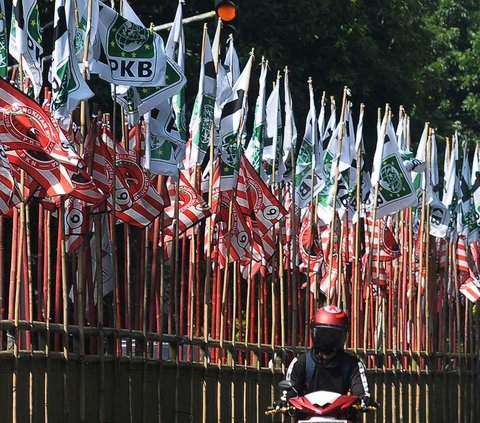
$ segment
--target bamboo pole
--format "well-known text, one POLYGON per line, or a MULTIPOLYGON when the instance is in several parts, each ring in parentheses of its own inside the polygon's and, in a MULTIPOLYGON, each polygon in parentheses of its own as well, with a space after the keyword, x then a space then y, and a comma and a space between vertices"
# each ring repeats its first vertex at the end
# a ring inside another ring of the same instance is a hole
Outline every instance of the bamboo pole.
MULTIPOLYGON (((329 289, 331 289, 331 284, 333 261, 335 233, 336 217, 337 210, 336 209, 337 193, 338 189, 339 165, 342 148, 345 120, 345 114, 346 100, 349 87, 345 86, 343 91, 342 104, 340 115, 339 128, 337 142, 337 154, 335 166, 335 171, 332 194, 333 201, 332 202, 332 216, 330 226, 330 240, 329 263, 330 267, 329 278, 329 289)), ((330 304, 330 293, 327 294, 327 304, 330 304)), ((340 277, 341 269, 339 262, 338 273, 338 277, 340 277)), ((340 251, 336 251, 340 260, 341 255, 340 251)))

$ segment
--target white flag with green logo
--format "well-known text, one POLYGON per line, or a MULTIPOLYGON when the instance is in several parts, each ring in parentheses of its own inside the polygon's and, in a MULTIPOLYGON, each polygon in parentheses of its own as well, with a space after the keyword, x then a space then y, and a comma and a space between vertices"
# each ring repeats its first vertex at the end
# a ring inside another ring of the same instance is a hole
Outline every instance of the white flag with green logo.
POLYGON ((7 29, 6 12, 4 2, 4 0, 0 0, 0 77, 6 79, 7 75, 7 65, 8 61, 7 56, 7 29))
POLYGON ((472 189, 471 187, 473 201, 474 211, 474 216, 478 225, 480 226, 480 144, 477 143, 474 153, 472 165, 471 181, 472 189))
POLYGON ((166 59, 163 41, 159 35, 119 15, 116 11, 102 3, 99 3, 99 17, 95 47, 95 55, 91 71, 99 74, 100 78, 115 84, 131 86, 145 86, 149 87, 161 85, 166 85, 165 77, 166 69, 166 59))
POLYGON ((285 176, 291 179, 292 167, 292 162, 291 155, 294 154, 294 150, 297 140, 297 131, 293 111, 293 103, 289 83, 289 70, 286 68, 284 72, 284 85, 285 117, 285 121, 283 137, 283 161, 285 165, 285 176))
MULTIPOLYGON (((140 87, 120 85, 116 87, 116 100, 127 113, 129 123, 132 125, 138 122, 140 116, 144 115, 179 92, 186 83, 186 79, 183 72, 173 59, 166 57, 165 84, 149 87, 146 86, 140 87)), ((138 25, 143 27, 143 24, 126 0, 123 0, 122 7, 122 13, 124 18, 138 25)))
POLYGON ((280 100, 280 74, 278 74, 276 82, 271 94, 267 100, 266 109, 266 131, 265 142, 263 150, 263 159, 266 166, 267 182, 270 183, 274 182, 277 183, 282 181, 286 169, 283 160, 283 137, 281 111, 280 100))
POLYGON ((54 49, 52 55, 52 61, 50 73, 50 81, 52 85, 52 98, 51 107, 54 117, 58 119, 67 117, 78 105, 80 101, 85 100, 93 96, 93 92, 89 88, 82 76, 75 57, 74 42, 73 36, 75 32, 74 8, 71 0, 56 0, 55 5, 54 28, 54 49))
MULTIPOLYGON (((183 2, 179 1, 173 25, 170 31, 165 48, 165 54, 177 64, 183 74, 184 74, 185 64, 185 43, 182 19, 182 12, 183 2)), ((185 90, 183 86, 172 98, 171 103, 175 114, 176 124, 182 139, 185 143, 187 140, 187 130, 185 112, 185 90)))
POLYGON ((253 55, 251 55, 240 76, 233 87, 231 95, 224 104, 220 121, 221 159, 221 190, 223 191, 232 189, 236 181, 236 175, 238 174, 241 146, 239 142, 246 116, 247 95, 249 86, 250 77, 253 61, 253 55))
POLYGON ((448 209, 440 200, 440 183, 438 169, 438 160, 437 147, 435 133, 432 131, 431 140, 431 146, 430 161, 428 170, 430 173, 430 180, 432 195, 432 201, 430 205, 430 235, 440 238, 445 238, 447 234, 448 224, 450 217, 448 209))
POLYGON ((205 26, 204 31, 203 58, 201 65, 198 90, 193 109, 192 116, 190 123, 191 139, 191 150, 190 163, 192 167, 195 162, 201 165, 210 145, 211 133, 214 117, 214 112, 216 89, 216 75, 215 68, 209 36, 205 26))
POLYGON ((185 145, 176 126, 175 118, 170 104, 167 100, 145 116, 147 125, 146 143, 146 147, 144 163, 144 168, 152 173, 170 176, 178 176, 179 170, 179 165, 183 159, 185 154, 185 145))
POLYGON ((13 0, 12 9, 13 7, 10 32, 9 49, 10 54, 19 62, 23 59, 23 66, 29 77, 33 85, 35 98, 39 97, 43 83, 43 67, 42 56, 43 52, 42 41, 42 31, 39 20, 39 12, 36 0, 13 0))
POLYGON ((245 155, 256 171, 259 175, 263 169, 261 165, 261 159, 264 142, 265 132, 265 112, 266 92, 265 88, 266 82, 266 78, 268 71, 268 61, 262 60, 259 81, 259 92, 256 101, 252 136, 245 151, 245 155))
POLYGON ((296 162, 295 177, 295 203, 299 208, 303 208, 309 205, 313 197, 318 191, 320 187, 320 181, 311 170, 315 167, 314 152, 315 145, 318 141, 318 129, 316 111, 314 101, 313 87, 309 83, 309 88, 310 108, 307 116, 304 136, 300 148, 296 162))
POLYGON ((89 17, 89 0, 76 0, 76 13, 77 15, 74 40, 75 52, 76 57, 81 69, 83 70, 85 55, 87 53, 85 66, 87 71, 89 71, 93 62, 93 58, 92 51, 95 40, 99 16, 99 3, 96 1, 91 2, 91 11, 89 17), (86 53, 85 49, 87 41, 87 34, 89 34, 88 39, 89 45, 86 53))
POLYGON ((398 145, 394 128, 391 122, 386 123, 386 118, 384 118, 377 142, 376 152, 374 158, 371 181, 374 188, 378 185, 378 194, 376 206, 376 218, 379 219, 386 215, 394 213, 408 207, 417 206, 417 197, 412 184, 411 178, 404 165, 398 149, 398 145))

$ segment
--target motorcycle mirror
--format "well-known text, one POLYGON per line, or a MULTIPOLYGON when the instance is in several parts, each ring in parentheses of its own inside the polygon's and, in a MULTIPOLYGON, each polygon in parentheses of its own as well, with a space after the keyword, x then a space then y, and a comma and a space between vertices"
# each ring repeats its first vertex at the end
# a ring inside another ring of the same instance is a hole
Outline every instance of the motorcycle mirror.
POLYGON ((279 382, 278 386, 283 390, 290 390, 294 389, 290 380, 283 380, 279 382))

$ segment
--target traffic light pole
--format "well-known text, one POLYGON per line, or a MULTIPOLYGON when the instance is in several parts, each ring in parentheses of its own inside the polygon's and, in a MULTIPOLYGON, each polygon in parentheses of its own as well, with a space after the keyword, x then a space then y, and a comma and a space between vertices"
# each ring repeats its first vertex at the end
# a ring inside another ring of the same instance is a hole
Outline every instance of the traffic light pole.
MULTIPOLYGON (((187 24, 192 22, 201 21, 212 18, 216 16, 216 12, 214 11, 209 11, 211 12, 206 12, 201 14, 192 16, 184 19, 182 21, 183 24, 187 24)), ((152 28, 153 31, 158 32, 164 30, 170 29, 173 25, 173 21, 165 24, 159 25, 152 28)))

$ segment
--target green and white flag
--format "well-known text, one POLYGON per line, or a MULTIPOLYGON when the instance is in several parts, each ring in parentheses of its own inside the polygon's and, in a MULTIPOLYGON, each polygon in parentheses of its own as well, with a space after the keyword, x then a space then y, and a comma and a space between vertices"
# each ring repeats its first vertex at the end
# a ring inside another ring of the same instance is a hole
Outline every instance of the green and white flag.
POLYGON ((102 3, 99 3, 99 20, 94 47, 95 55, 91 71, 99 74, 100 78, 115 84, 131 86, 145 86, 149 87, 165 85, 166 61, 163 40, 159 35, 119 15, 116 11, 102 3))
POLYGON ((6 79, 7 75, 7 62, 8 64, 7 55, 7 31, 6 12, 4 2, 4 0, 0 0, 0 77, 6 79))
POLYGON ((185 145, 177 128, 174 115, 170 104, 167 100, 145 116, 147 125, 146 144, 144 164, 144 168, 152 173, 177 177, 179 172, 179 165, 183 159, 185 154, 185 145))
MULTIPOLYGON (((140 87, 120 85, 116 87, 116 100, 127 113, 129 123, 132 125, 138 122, 139 118, 153 109, 179 92, 186 83, 186 79, 183 72, 179 67, 174 60, 166 57, 165 85, 161 85, 149 87, 140 87)), ((123 0, 122 9, 123 17, 132 22, 140 26, 144 26, 141 21, 126 0, 123 0)))
MULTIPOLYGON (((179 0, 174 22, 169 34, 165 48, 166 55, 176 63, 183 75, 185 68, 185 43, 182 19, 182 12, 183 2, 179 0)), ((185 144, 187 140, 187 131, 185 111, 185 90, 183 85, 179 92, 172 97, 171 103, 175 114, 176 124, 181 136, 181 137, 185 144)))
POLYGON ((214 112, 216 89, 216 75, 215 68, 210 41, 206 27, 205 25, 203 40, 204 40, 203 49, 203 54, 200 72, 198 90, 194 105, 190 123, 191 139, 191 147, 190 166, 197 164, 201 165, 208 150, 210 143, 212 127, 214 123, 214 112))
POLYGON ((19 64, 23 57, 23 66, 29 77, 33 85, 35 98, 39 98, 40 93, 43 85, 43 67, 42 56, 43 52, 42 41, 42 30, 40 26, 38 5, 36 0, 13 0, 13 11, 10 31, 9 52, 19 64))
POLYGON ((282 181, 285 170, 283 159, 283 138, 281 112, 280 99, 280 74, 278 74, 276 82, 271 94, 267 100, 266 109, 266 134, 262 158, 266 165, 267 182, 270 183, 274 182, 277 183, 282 181))
POLYGON ((318 141, 318 129, 316 112, 314 100, 313 86, 309 84, 310 109, 307 116, 304 136, 300 148, 296 162, 295 185, 295 203, 299 208, 303 208, 307 206, 320 187, 320 181, 311 170, 315 168, 314 151, 315 145, 318 141))
POLYGON ((257 173, 260 174, 263 169, 261 165, 261 159, 265 135, 265 123, 266 111, 265 107, 266 103, 266 92, 265 88, 268 69, 268 61, 262 60, 259 81, 259 93, 256 101, 252 136, 245 151, 245 155, 257 173))
POLYGON ((253 55, 250 55, 249 59, 233 88, 231 95, 225 103, 223 107, 220 122, 221 156, 221 181, 220 186, 222 191, 228 190, 232 189, 236 182, 236 175, 238 174, 241 146, 238 138, 241 136, 246 116, 247 95, 249 86, 250 77, 253 61, 253 55))
MULTIPOLYGON (((431 140, 431 146, 430 161, 428 169, 430 173, 430 180, 432 195, 432 201, 430 205, 430 234, 438 238, 446 238, 448 227, 448 223, 450 219, 450 215, 446 206, 441 202, 439 197, 440 189, 440 185, 438 169, 438 160, 437 147, 434 130, 432 131, 431 140)), ((474 167, 472 167, 472 179, 473 177, 473 173, 474 167)))
POLYGON ((472 187, 472 194, 474 209, 474 216, 476 220, 478 226, 480 226, 480 144, 477 143, 474 153, 472 165, 471 183, 472 187))
POLYGON ((50 73, 50 81, 52 85, 52 101, 51 106, 53 114, 56 119, 66 118, 78 105, 80 101, 88 99, 94 95, 84 80, 81 74, 76 60, 74 42, 73 36, 75 32, 74 9, 72 0, 56 0, 55 5, 54 28, 54 49, 52 55, 52 61, 50 73))
POLYGON ((285 112, 285 123, 283 137, 283 160, 286 169, 285 174, 286 177, 291 178, 292 168, 292 164, 291 155, 294 154, 294 150, 297 140, 297 131, 293 111, 293 103, 289 83, 289 70, 286 68, 284 72, 284 90, 285 112))
POLYGON ((93 56, 92 52, 96 37, 96 33, 98 25, 99 13, 99 4, 96 0, 91 2, 91 13, 90 17, 88 8, 89 0, 76 0, 76 11, 78 18, 76 22, 75 34, 74 38, 75 54, 81 70, 83 71, 83 66, 85 65, 86 70, 89 72, 93 62, 93 56), (89 44, 87 52, 85 49, 87 42, 87 34, 89 34, 88 40, 89 44), (84 63, 86 53, 87 54, 85 63, 84 63))
POLYGON ((371 180, 373 188, 378 185, 378 196, 376 206, 376 218, 378 219, 401 210, 405 208, 412 207, 417 205, 417 197, 412 184, 411 178, 404 165, 398 149, 398 145, 394 128, 391 122, 387 123, 387 119, 385 116, 380 130, 374 159, 371 180))

